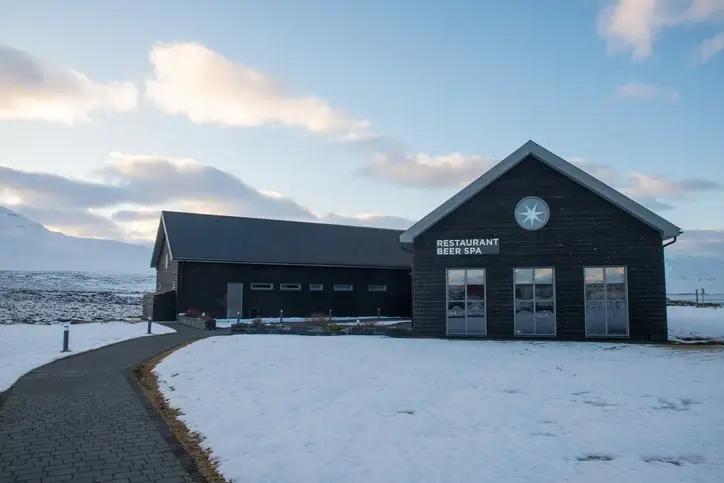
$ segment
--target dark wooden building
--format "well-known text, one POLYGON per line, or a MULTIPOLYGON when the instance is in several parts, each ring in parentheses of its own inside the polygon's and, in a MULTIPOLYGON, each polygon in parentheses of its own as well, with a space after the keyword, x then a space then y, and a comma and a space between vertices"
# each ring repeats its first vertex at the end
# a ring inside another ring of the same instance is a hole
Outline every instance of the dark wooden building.
POLYGON ((411 254, 401 248, 399 242, 400 230, 251 218, 184 213, 164 211, 161 215, 151 265, 157 272, 157 291, 163 292, 175 291, 175 312, 167 317, 195 309, 217 318, 279 317, 282 310, 285 317, 307 317, 313 314, 330 314, 334 317, 364 316, 407 317, 411 316, 411 254))
POLYGON ((619 338, 634 341, 658 341, 667 339, 667 324, 664 247, 676 241, 682 230, 590 175, 535 143, 529 141, 399 236, 402 246, 413 251, 413 331, 419 335, 439 337, 539 338, 544 337, 570 340, 619 338))

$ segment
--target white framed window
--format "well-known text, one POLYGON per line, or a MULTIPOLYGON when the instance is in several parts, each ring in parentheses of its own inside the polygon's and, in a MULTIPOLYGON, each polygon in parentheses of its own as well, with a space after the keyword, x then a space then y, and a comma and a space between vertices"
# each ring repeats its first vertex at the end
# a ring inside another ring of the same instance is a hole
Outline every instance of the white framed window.
POLYGON ((170 257, 169 253, 167 252, 166 251, 164 258, 164 269, 168 269, 168 265, 170 257))
POLYGON ((353 284, 334 284, 334 291, 342 291, 346 292, 355 290, 353 284))
POLYGON ((384 284, 371 284, 369 285, 368 286, 368 290, 371 292, 386 292, 388 287, 384 284))
POLYGON ((584 267, 585 303, 585 328, 587 337, 629 337, 629 325, 627 279, 627 272, 626 267, 618 266, 612 267, 584 267))
POLYGON ((250 285, 251 290, 262 291, 269 291, 273 290, 274 283, 251 283, 251 287, 250 285))
POLYGON ((555 336, 557 327, 555 305, 555 272, 553 268, 515 268, 514 273, 514 332, 516 336, 555 336))
POLYGON ((446 269, 446 276, 446 331, 447 335, 466 335, 485 336, 487 332, 486 315, 486 270, 482 268, 471 268, 469 269, 446 269))
POLYGON ((325 289, 324 288, 323 284, 319 283, 311 283, 313 284, 309 284, 309 291, 322 291, 325 289))
POLYGON ((301 284, 299 283, 281 283, 280 286, 280 290, 285 291, 300 291, 301 289, 301 284))

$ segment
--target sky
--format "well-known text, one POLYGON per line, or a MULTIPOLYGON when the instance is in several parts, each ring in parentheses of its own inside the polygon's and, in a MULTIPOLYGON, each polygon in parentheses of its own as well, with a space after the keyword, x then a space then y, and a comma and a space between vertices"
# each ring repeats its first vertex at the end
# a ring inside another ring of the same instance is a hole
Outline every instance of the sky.
POLYGON ((724 133, 724 0, 395 0, 279 0, 191 2, 187 0, 23 2, 0 0, 0 203, 56 231, 73 235, 135 241, 153 239, 161 209, 406 228, 530 139, 579 166, 687 231, 676 247, 695 252, 724 251, 724 222, 719 214, 724 201, 724 157, 719 149, 724 133))

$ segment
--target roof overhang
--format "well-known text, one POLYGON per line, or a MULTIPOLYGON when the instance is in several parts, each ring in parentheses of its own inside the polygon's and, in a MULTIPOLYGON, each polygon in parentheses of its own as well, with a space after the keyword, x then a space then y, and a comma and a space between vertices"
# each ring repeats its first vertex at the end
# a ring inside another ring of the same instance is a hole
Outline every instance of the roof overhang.
POLYGON ((161 212, 158 228, 151 259, 150 268, 156 268, 159 264, 163 243, 167 244, 166 245, 170 260, 173 260, 170 242, 166 228, 164 212, 161 212))
POLYGON ((528 141, 514 152, 491 168, 482 175, 401 234, 399 240, 402 245, 411 245, 416 238, 488 186, 508 171, 528 157, 533 156, 539 160, 567 177, 600 196, 659 232, 664 240, 679 236, 683 233, 682 229, 668 221, 572 164, 532 141, 528 141))

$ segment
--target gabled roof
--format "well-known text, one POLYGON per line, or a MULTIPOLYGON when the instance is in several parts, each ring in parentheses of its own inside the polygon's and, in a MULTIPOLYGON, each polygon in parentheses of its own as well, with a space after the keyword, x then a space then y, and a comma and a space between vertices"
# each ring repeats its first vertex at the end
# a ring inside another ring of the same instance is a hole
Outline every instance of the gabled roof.
POLYGON ((399 241, 403 244, 413 243, 416 238, 485 188, 505 173, 528 157, 532 156, 574 181, 612 203, 636 218, 660 232, 663 239, 676 237, 683 233, 681 229, 572 164, 530 140, 517 150, 494 166, 444 203, 413 225, 401 235, 399 241))
POLYGON ((151 266, 155 268, 159 264, 162 242, 166 241, 172 261, 182 261, 331 266, 398 268, 410 268, 412 255, 399 246, 400 230, 329 224, 176 212, 164 211, 161 215, 151 266))

